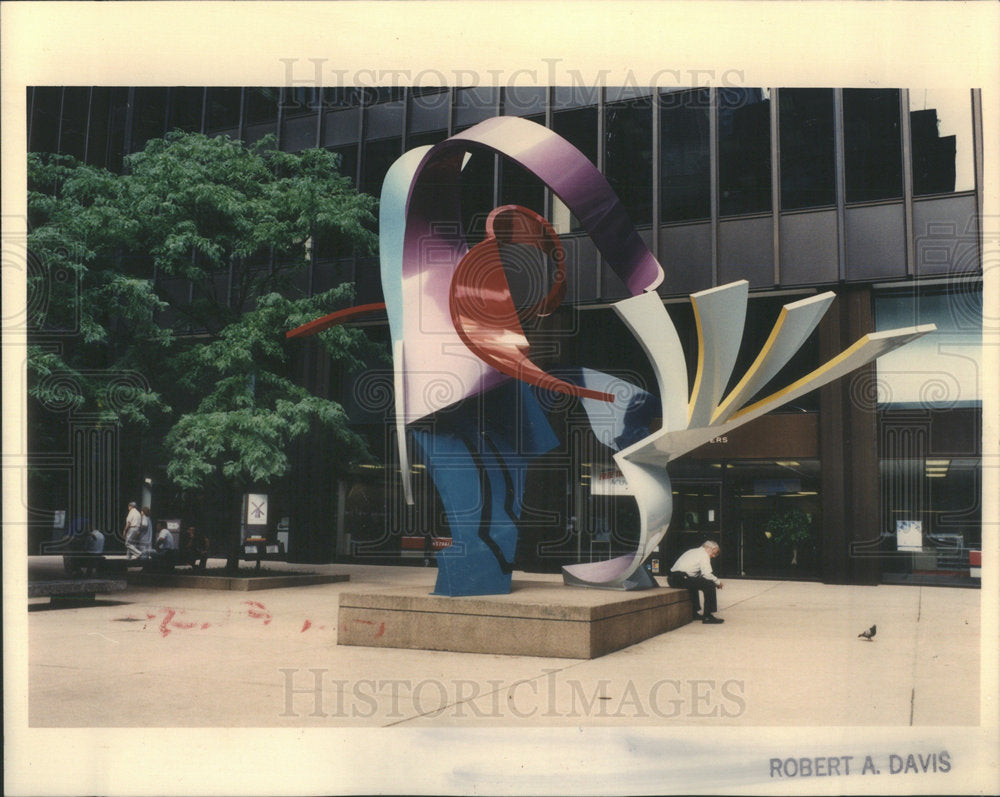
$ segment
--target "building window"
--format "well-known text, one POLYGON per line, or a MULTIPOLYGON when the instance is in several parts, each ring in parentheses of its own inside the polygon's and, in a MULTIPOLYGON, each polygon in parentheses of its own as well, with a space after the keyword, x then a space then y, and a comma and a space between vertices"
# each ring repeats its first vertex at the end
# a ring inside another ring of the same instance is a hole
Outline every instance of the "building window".
POLYGON ((366 99, 366 104, 384 103, 401 101, 404 96, 404 91, 403 87, 375 87, 365 89, 366 99))
POLYGON ((104 167, 107 156, 107 145, 109 133, 108 127, 111 93, 110 89, 94 87, 91 94, 90 111, 89 138, 87 148, 87 160, 88 164, 100 167, 104 167))
POLYGON ((648 97, 625 102, 610 104, 605 108, 605 176, 629 214, 634 224, 643 225, 652 223, 652 107, 648 97))
MULTIPOLYGON (((577 148, 592 163, 596 165, 598 154, 597 127, 598 117, 597 107, 585 107, 572 110, 560 111, 553 114, 553 131, 577 148)), ((569 211, 562 201, 553 196, 553 226, 560 233, 576 232, 581 229, 579 222, 569 211)))
POLYGON ((330 148, 330 151, 338 155, 340 159, 339 168, 340 174, 350 179, 352 184, 356 186, 357 181, 358 149, 357 145, 349 145, 344 147, 330 148))
POLYGON ((771 210, 770 105, 769 92, 765 89, 735 89, 725 88, 718 91, 719 161, 719 189, 720 215, 727 216, 767 212, 771 210))
POLYGON ((207 121, 206 126, 208 130, 220 130, 238 127, 240 122, 241 92, 240 88, 209 88, 208 93, 207 121))
POLYGON ((333 91, 332 89, 324 89, 317 87, 287 87, 283 91, 281 102, 283 114, 287 117, 314 114, 322 107, 334 107, 335 105, 330 99, 329 93, 333 91))
MULTIPOLYGON (((881 551, 883 558, 882 580, 889 582, 953 584, 978 584, 970 578, 970 551, 982 550, 981 485, 981 460, 977 457, 938 456, 924 448, 903 457, 884 458, 879 462, 882 515, 881 551)), ((922 442, 918 427, 907 426, 883 431, 883 437, 893 443, 903 440, 922 442)))
POLYGON ((120 87, 112 90, 110 105, 109 128, 110 132, 107 151, 107 168, 114 172, 120 172, 123 166, 123 158, 125 154, 125 135, 129 93, 127 88, 120 87))
POLYGON ((902 160, 900 134, 900 99, 898 90, 844 89, 843 95, 846 201, 850 203, 900 198, 902 194, 902 160))
POLYGON ((437 102, 446 102, 448 99, 441 99, 440 94, 446 94, 450 91, 448 87, 438 86, 424 86, 422 87, 414 87, 410 88, 410 93, 411 97, 416 98, 433 97, 438 96, 437 102))
POLYGON ((913 193, 918 196, 930 194, 969 191, 975 188, 972 131, 971 96, 969 90, 940 90, 914 89, 909 92, 910 129, 913 167, 913 193))
POLYGON ((918 291, 879 291, 874 296, 876 331, 934 322, 937 330, 876 360, 879 443, 882 579, 889 582, 975 585, 969 574, 969 552, 981 549, 982 513, 981 445, 982 405, 982 288, 979 282, 956 283, 948 289, 928 288, 918 291))
POLYGON ((875 322, 877 331, 930 323, 936 324, 937 330, 877 359, 878 405, 921 410, 981 406, 984 365, 982 354, 982 289, 980 283, 958 283, 954 290, 884 291, 875 295, 875 322))
POLYGON ((585 107, 572 110, 556 112, 553 116, 553 130, 579 150, 596 166, 598 153, 597 140, 597 107, 585 107))
POLYGON ((171 89, 170 114, 168 121, 168 130, 180 130, 186 132, 200 132, 202 125, 202 114, 205 89, 192 87, 176 87, 171 89))
POLYGON ((833 91, 829 89, 781 89, 778 98, 781 190, 781 210, 789 210, 834 205, 835 197, 833 91))
MULTIPOLYGON (((500 205, 513 204, 529 208, 544 216, 545 212, 545 185, 539 178, 509 159, 503 158, 501 162, 500 193, 500 205)), ((544 117, 528 117, 530 121, 544 125, 544 117)))
POLYGON ((362 183, 359 190, 377 197, 380 196, 382 184, 389 168, 401 154, 402 141, 400 137, 365 142, 362 166, 362 183))
MULTIPOLYGON (((795 296, 760 296, 751 299, 748 305, 739 353, 725 392, 734 389, 766 346, 785 305, 796 300, 795 296)), ((763 399, 793 383, 820 367, 819 332, 814 330, 772 379, 758 391, 756 395, 748 400, 747 404, 763 399)), ((817 412, 819 408, 819 390, 813 390, 771 412, 781 414, 817 412)))
POLYGON ((60 139, 60 152, 74 157, 83 161, 85 154, 89 107, 89 89, 82 87, 67 87, 64 91, 62 114, 62 131, 60 139))
POLYGON ((167 107, 167 88, 152 87, 150 88, 137 88, 134 93, 134 101, 132 151, 141 150, 149 140, 163 137, 165 131, 167 107))
POLYGON ((53 153, 57 151, 60 125, 60 117, 62 101, 62 89, 55 87, 39 87, 34 89, 33 97, 29 149, 34 152, 48 152, 53 153))
POLYGON ((459 178, 463 226, 470 246, 485 238, 485 224, 487 216, 494 209, 495 159, 493 152, 477 149, 471 152, 459 178))
POLYGON ((691 92, 677 92, 660 95, 661 132, 660 137, 661 158, 660 165, 661 221, 668 222, 704 219, 710 216, 711 191, 710 187, 709 90, 704 89, 691 92))
POLYGON ((448 137, 446 130, 433 131, 409 134, 407 137, 407 151, 422 146, 432 146, 443 141, 448 137))
POLYGON ((274 88, 248 88, 246 96, 246 124, 251 125, 272 123, 277 121, 277 113, 280 89, 274 88))

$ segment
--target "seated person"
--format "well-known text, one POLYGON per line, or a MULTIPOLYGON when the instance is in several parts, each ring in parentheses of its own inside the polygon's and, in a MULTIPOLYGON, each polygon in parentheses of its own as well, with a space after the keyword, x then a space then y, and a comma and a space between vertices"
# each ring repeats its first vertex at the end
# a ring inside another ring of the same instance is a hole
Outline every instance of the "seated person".
POLYGON ((104 548, 105 537, 101 531, 96 528, 88 532, 76 533, 71 539, 69 545, 71 553, 64 555, 64 566, 67 574, 73 577, 91 577, 97 574, 104 560, 102 555, 104 548))
POLYGON ((104 549, 105 541, 105 536, 99 529, 94 529, 85 536, 84 545, 84 550, 86 557, 84 567, 85 574, 92 576, 96 575, 104 561, 102 554, 104 549))
POLYGON ((695 619, 701 619, 704 624, 722 624, 724 620, 713 615, 717 608, 716 590, 722 588, 723 584, 713 573, 711 559, 717 557, 721 551, 719 545, 713 541, 706 541, 700 547, 689 550, 682 554, 673 565, 668 575, 668 585, 675 588, 687 588, 695 619), (701 614, 699 592, 704 594, 704 615, 701 614))
POLYGON ((143 570, 167 572, 173 569, 175 562, 176 546, 172 535, 164 522, 160 521, 158 525, 158 532, 154 544, 154 550, 142 556, 144 561, 143 570))
POLYGON ((207 536, 197 534, 195 527, 192 525, 187 527, 181 536, 178 557, 178 564, 184 565, 189 564, 193 568, 204 570, 206 566, 209 552, 209 541, 207 536))

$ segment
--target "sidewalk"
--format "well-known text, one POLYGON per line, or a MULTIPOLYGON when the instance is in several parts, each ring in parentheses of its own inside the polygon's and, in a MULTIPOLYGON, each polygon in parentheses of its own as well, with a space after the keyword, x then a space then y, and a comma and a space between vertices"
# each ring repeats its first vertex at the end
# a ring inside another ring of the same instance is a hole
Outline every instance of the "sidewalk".
MULTIPOLYGON (((979 724, 980 596, 979 590, 909 586, 834 586, 802 582, 728 580, 719 594, 723 626, 692 624, 598 659, 578 660, 337 646, 337 593, 403 585, 434 585, 435 569, 356 565, 268 565, 269 569, 350 574, 350 582, 249 592, 138 587, 83 608, 49 609, 44 599, 28 602, 29 725, 33 727, 175 727, 584 726, 971 726, 979 724), (879 629, 872 643, 856 636, 874 623, 879 629)), ((30 577, 60 576, 60 557, 31 557, 30 577)), ((560 576, 530 574, 530 578, 560 581, 560 576)))

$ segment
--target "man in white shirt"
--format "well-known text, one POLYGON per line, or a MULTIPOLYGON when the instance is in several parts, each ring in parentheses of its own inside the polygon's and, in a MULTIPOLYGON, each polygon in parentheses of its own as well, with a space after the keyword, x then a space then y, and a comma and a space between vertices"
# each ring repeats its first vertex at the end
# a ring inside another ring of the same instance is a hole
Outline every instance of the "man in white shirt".
POLYGON ((158 551, 174 551, 176 547, 173 536, 164 522, 160 528, 155 543, 155 549, 158 551))
POLYGON ((701 546, 687 551, 681 555, 673 565, 667 579, 670 587, 687 588, 693 608, 695 619, 701 618, 704 624, 721 624, 724 620, 713 615, 717 609, 716 590, 722 588, 723 584, 713 573, 710 560, 719 555, 720 549, 718 544, 712 541, 707 541, 701 546), (699 592, 704 593, 705 610, 703 617, 700 611, 700 601, 699 592))
POLYGON ((125 522, 124 532, 124 540, 128 558, 139 557, 142 552, 136 544, 142 518, 135 502, 129 502, 129 508, 125 522))
POLYGON ((164 521, 159 521, 158 526, 158 533, 154 542, 154 550, 143 555, 144 563, 143 567, 146 572, 169 572, 173 570, 175 563, 175 557, 176 545, 172 534, 164 521))

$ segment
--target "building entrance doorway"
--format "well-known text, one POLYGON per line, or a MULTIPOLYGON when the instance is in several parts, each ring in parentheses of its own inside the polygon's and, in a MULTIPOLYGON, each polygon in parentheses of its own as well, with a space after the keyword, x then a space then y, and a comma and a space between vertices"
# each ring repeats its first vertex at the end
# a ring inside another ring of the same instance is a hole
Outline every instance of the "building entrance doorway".
POLYGON ((725 470, 733 527, 731 535, 738 544, 739 565, 734 574, 755 578, 815 578, 821 575, 820 541, 821 529, 819 460, 751 461, 737 460, 726 464, 725 470))
POLYGON ((717 563, 723 567, 728 566, 725 557, 732 554, 727 548, 722 538, 722 506, 723 484, 719 478, 708 480, 675 480, 673 484, 673 513, 669 531, 660 546, 660 568, 664 574, 684 551, 698 546, 708 540, 718 543, 724 551, 717 563))
POLYGON ((713 571, 721 577, 817 579, 822 573, 820 546, 822 525, 820 498, 820 464, 818 459, 780 460, 733 459, 713 462, 683 460, 674 467, 681 472, 672 479, 674 507, 669 531, 660 546, 658 571, 665 574, 680 554, 709 540, 717 542, 722 550, 713 564, 713 571))

